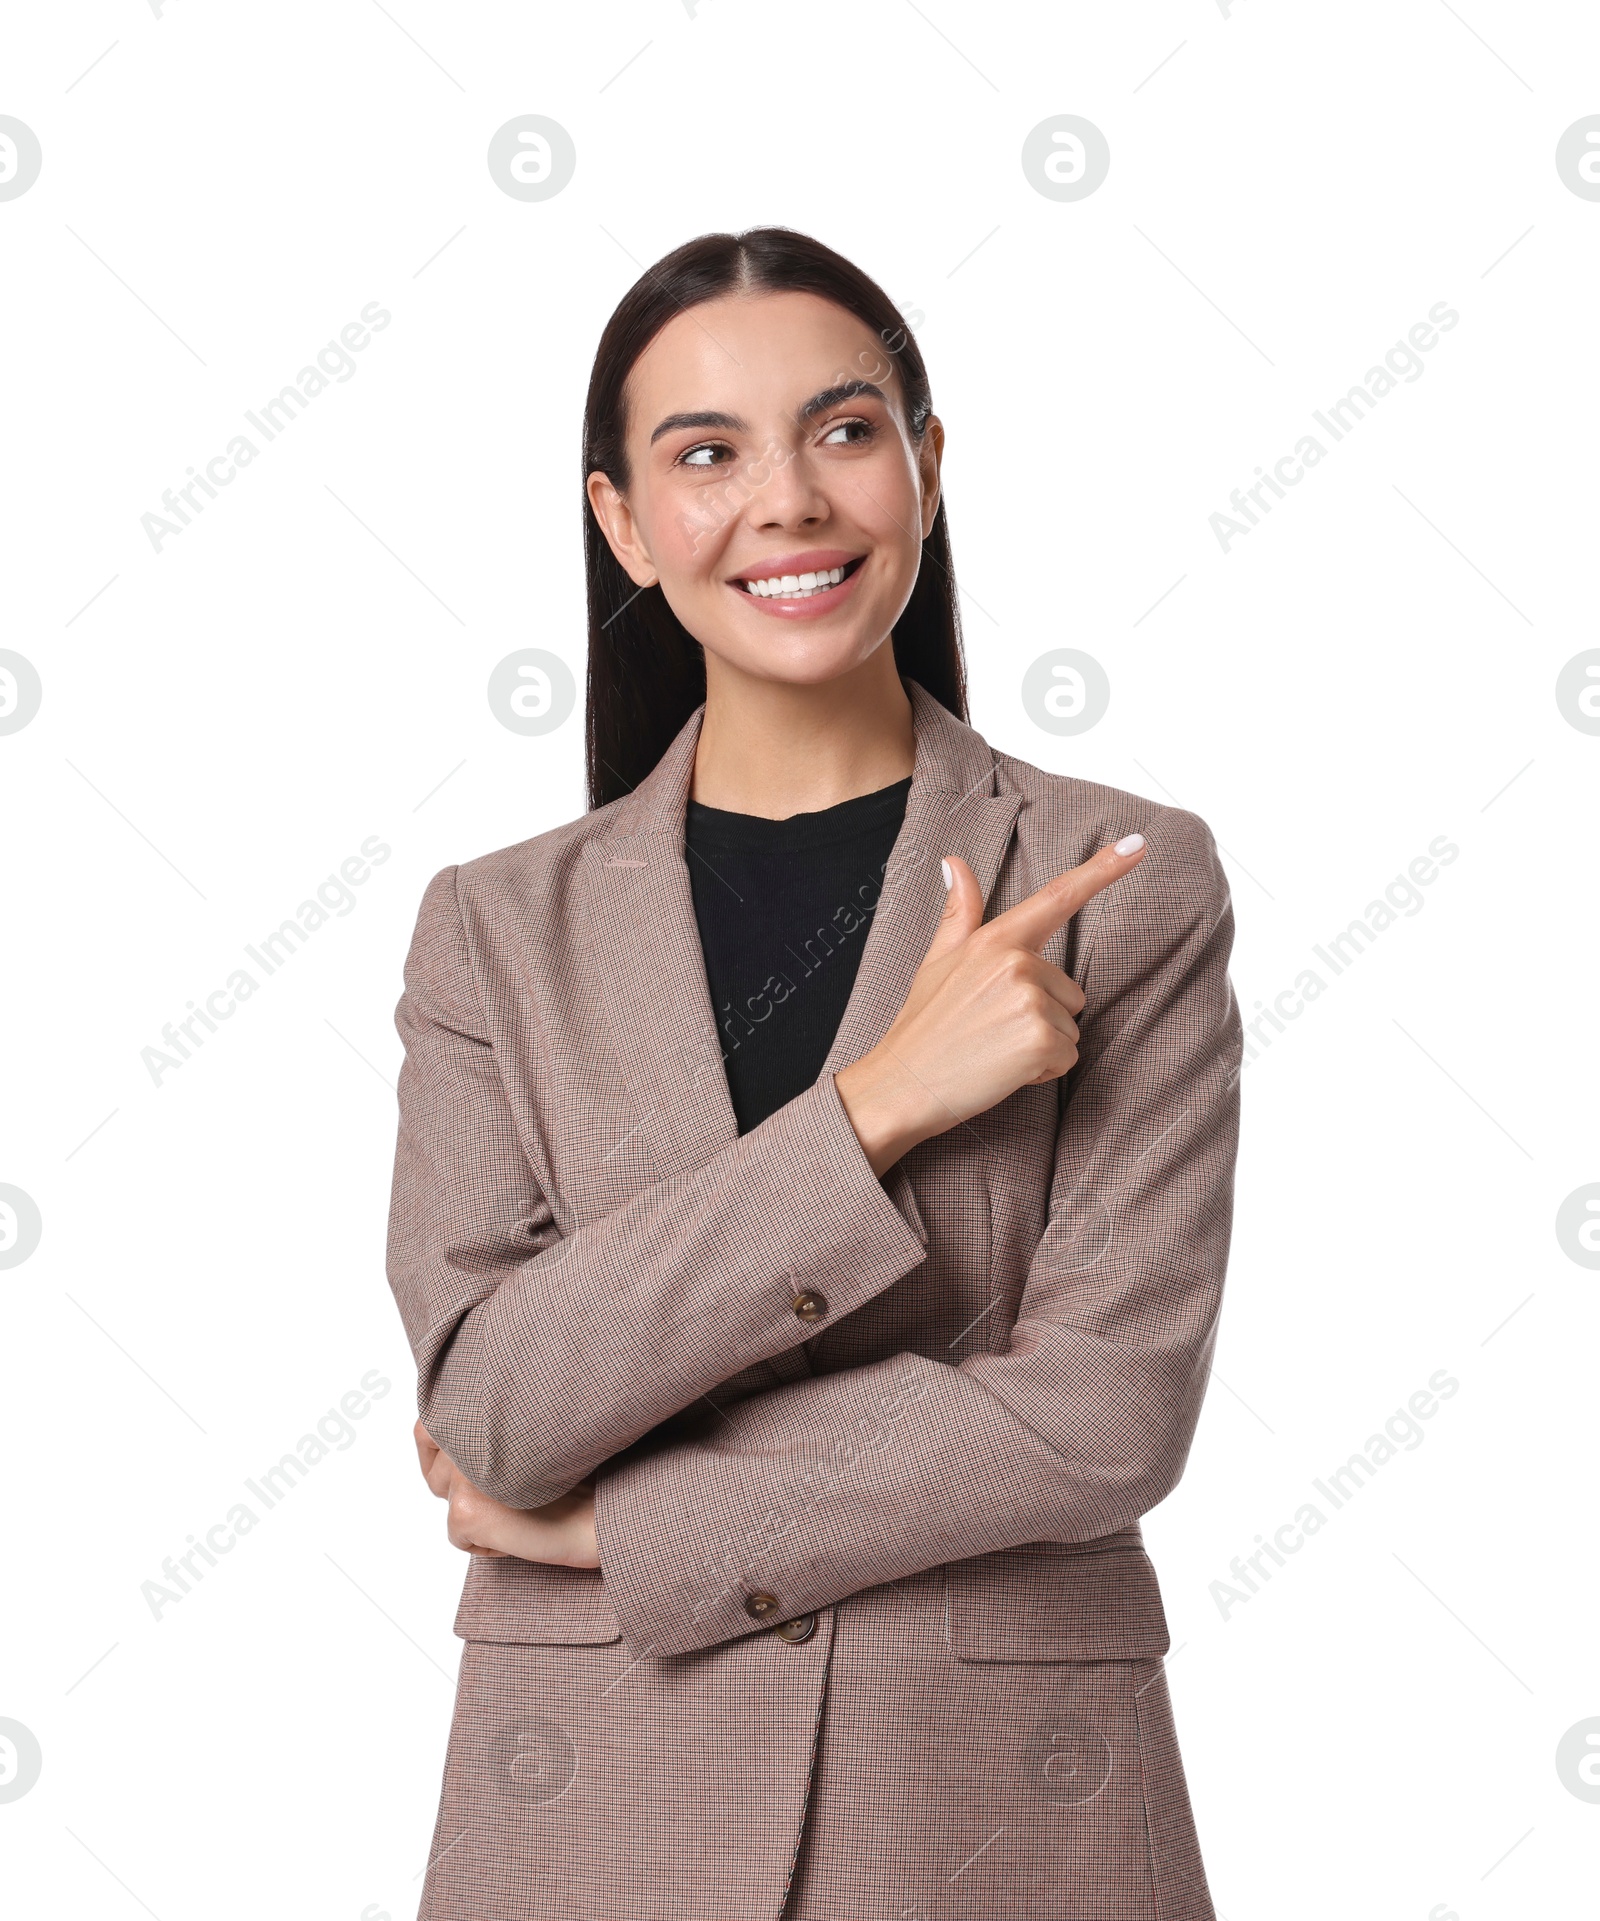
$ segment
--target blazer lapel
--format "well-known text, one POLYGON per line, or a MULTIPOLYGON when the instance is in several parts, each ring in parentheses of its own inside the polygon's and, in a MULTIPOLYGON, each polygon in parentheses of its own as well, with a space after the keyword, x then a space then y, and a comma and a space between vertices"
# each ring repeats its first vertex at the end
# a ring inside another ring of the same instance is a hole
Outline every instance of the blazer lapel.
MULTIPOLYGON (((613 809, 611 829, 585 841, 578 879, 580 934, 596 977, 614 984, 607 998, 619 1070, 625 1079, 653 1160, 663 1175, 692 1170, 738 1138, 694 910, 683 842, 686 806, 704 704, 691 715, 649 775, 613 809)), ((903 679, 913 710, 915 752, 907 803, 847 1007, 822 1071, 832 1072, 869 1050, 888 1028, 903 1001, 944 909, 940 856, 954 851, 968 861, 987 902, 1011 835, 1022 796, 996 792, 993 754, 983 739, 910 678, 903 679)))
POLYGON ((606 1001, 613 1032, 615 1060, 626 1083, 652 1159, 663 1177, 696 1167, 738 1136, 704 968, 683 842, 686 803, 704 704, 696 708, 648 776, 613 809, 614 829, 585 841, 579 877, 580 928, 593 977, 612 983, 606 1001))

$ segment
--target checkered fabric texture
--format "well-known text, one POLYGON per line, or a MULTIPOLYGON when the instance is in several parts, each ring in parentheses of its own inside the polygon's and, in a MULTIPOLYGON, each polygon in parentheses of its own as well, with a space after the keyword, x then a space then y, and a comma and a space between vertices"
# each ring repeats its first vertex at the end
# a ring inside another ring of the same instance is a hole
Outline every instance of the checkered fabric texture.
POLYGON ((456 1621, 464 1651, 422 1921, 864 1921, 1213 1921, 1160 1658, 1170 1644, 1160 1592, 1138 1523, 1179 1481, 1205 1391, 1229 1246, 1243 1030, 1227 972, 1234 922, 1214 839, 1199 816, 1005 756, 908 678, 917 743, 905 819, 889 862, 848 1008, 818 1082, 742 1137, 732 1111, 684 862, 683 819, 703 707, 633 793, 575 822, 437 874, 424 893, 396 1018, 405 1047, 387 1269, 418 1367, 418 1413, 465 1475, 503 1503, 533 1508, 594 1475, 600 1572, 472 1556, 456 1621), (944 908, 940 855, 966 858, 993 915, 1134 829, 1150 851, 1044 947, 1085 991, 1079 1064, 914 1148, 880 1182, 850 1127, 832 1075, 879 1040, 900 1008, 944 908))

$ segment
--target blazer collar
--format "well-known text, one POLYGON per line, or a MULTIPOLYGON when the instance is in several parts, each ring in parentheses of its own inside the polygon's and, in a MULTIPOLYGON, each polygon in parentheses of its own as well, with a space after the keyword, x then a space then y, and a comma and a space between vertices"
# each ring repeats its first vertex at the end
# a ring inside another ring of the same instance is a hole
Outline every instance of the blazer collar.
MULTIPOLYGON (((693 1169, 738 1137, 694 910, 684 846, 686 805, 704 707, 699 705, 645 779, 609 811, 609 827, 585 840, 577 879, 581 930, 596 977, 615 983, 607 1001, 618 1059, 655 1162, 664 1175, 693 1169)), ((956 717, 912 678, 902 677, 914 713, 914 762, 907 802, 848 1004, 823 1070, 830 1073, 859 1057, 880 1039, 898 1013, 944 909, 940 856, 955 851, 971 865, 987 902, 1009 842, 1022 795, 997 791, 993 752, 979 733, 956 717)))

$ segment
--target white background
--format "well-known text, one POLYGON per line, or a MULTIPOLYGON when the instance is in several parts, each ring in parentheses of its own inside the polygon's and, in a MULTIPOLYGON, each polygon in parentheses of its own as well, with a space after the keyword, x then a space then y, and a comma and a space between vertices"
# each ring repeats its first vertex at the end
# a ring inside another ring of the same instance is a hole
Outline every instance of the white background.
POLYGON ((10 1461, 1 1710, 42 1744, 39 1785, 0 1810, 12 1912, 67 1917, 411 1917, 432 1826, 458 1649, 449 1625, 464 1565, 414 1467, 411 1361, 383 1274, 402 956, 429 876, 581 813, 581 711, 549 738, 512 734, 485 699, 494 664, 532 644, 583 670, 580 402, 603 321, 641 268, 696 232, 781 221, 858 260, 914 318, 948 436, 945 476, 979 730, 1007 752, 1199 811, 1223 846, 1239 924, 1232 975, 1247 1020, 1442 834, 1460 857, 1247 1071, 1235 1238, 1216 1372, 1185 1479, 1145 1527, 1174 1627, 1170 1679, 1208 1873, 1225 1920, 1517 1921, 1586 1911, 1600 1815, 1557 1776, 1560 1737, 1600 1711, 1591 1476, 1598 1276, 1557 1243, 1558 1206, 1600 1174, 1593 1104, 1595 738, 1557 708, 1561 666, 1598 643, 1593 599, 1598 203, 1557 176, 1558 136, 1600 106, 1600 22, 1577 5, 1162 0, 1133 9, 954 7, 945 0, 824 0, 799 12, 719 0, 619 0, 603 8, 190 0, 84 0, 14 12, 0 45, 0 107, 39 136, 44 170, 1 214, 7 646, 43 677, 39 716, 0 743, 9 908, 1 1175, 42 1210, 39 1251, 0 1275, 10 1461), (372 834, 393 854, 303 951, 159 1087, 140 1055, 372 834), (372 300, 393 314, 356 363, 159 554, 139 523, 372 300), (373 1368, 392 1390, 202 1583, 155 1620, 140 1589, 373 1368), (1268 518, 1224 553, 1208 522, 1441 300, 1460 321, 1268 518), (1224 1619, 1212 1587, 1442 1367, 1460 1389, 1298 1555, 1224 1619), (1020 705, 1024 669, 1059 645, 1090 651, 1111 676, 1110 712, 1080 738, 1044 734, 1020 705), (485 166, 490 135, 525 112, 554 117, 577 143, 575 179, 545 203, 509 198, 485 166), (1105 131, 1110 177, 1081 202, 1045 198, 1020 165, 1027 132, 1063 112, 1105 131))

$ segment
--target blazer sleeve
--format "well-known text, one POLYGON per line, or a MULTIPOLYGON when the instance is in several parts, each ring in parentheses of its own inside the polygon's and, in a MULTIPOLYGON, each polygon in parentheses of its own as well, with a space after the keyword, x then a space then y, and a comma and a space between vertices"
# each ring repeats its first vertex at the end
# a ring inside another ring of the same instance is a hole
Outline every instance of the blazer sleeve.
POLYGON ((1074 971, 1086 995, 1079 1059, 1063 1084, 1048 1226, 1032 1258, 1007 1348, 946 1363, 911 1352, 779 1387, 733 1405, 709 1432, 604 1470, 595 1487, 603 1583, 635 1653, 674 1655, 751 1632, 750 1593, 774 1596, 780 1621, 943 1563, 1036 1541, 1081 1542, 1125 1528, 1166 1496, 1182 1474, 1206 1386, 1231 1229, 1243 1028, 1226 969, 1234 930, 1228 887, 1206 823, 1181 809, 1163 809, 1147 832, 1153 856, 1085 908, 1074 971))
POLYGON ((562 1235, 523 1150, 475 988, 453 866, 435 876, 423 896, 395 1018, 406 1051, 398 1082, 399 1122, 387 1245, 387 1272, 418 1367, 418 1411, 429 1432, 475 1485, 502 1503, 527 1510, 553 1500, 650 1430, 741 1370, 797 1345, 897 1280, 926 1258, 926 1239, 891 1199, 866 1158, 829 1075, 692 1172, 667 1176, 601 1219, 562 1235), (828 1307, 821 1321, 798 1319, 793 1302, 806 1289, 822 1294, 828 1307))

